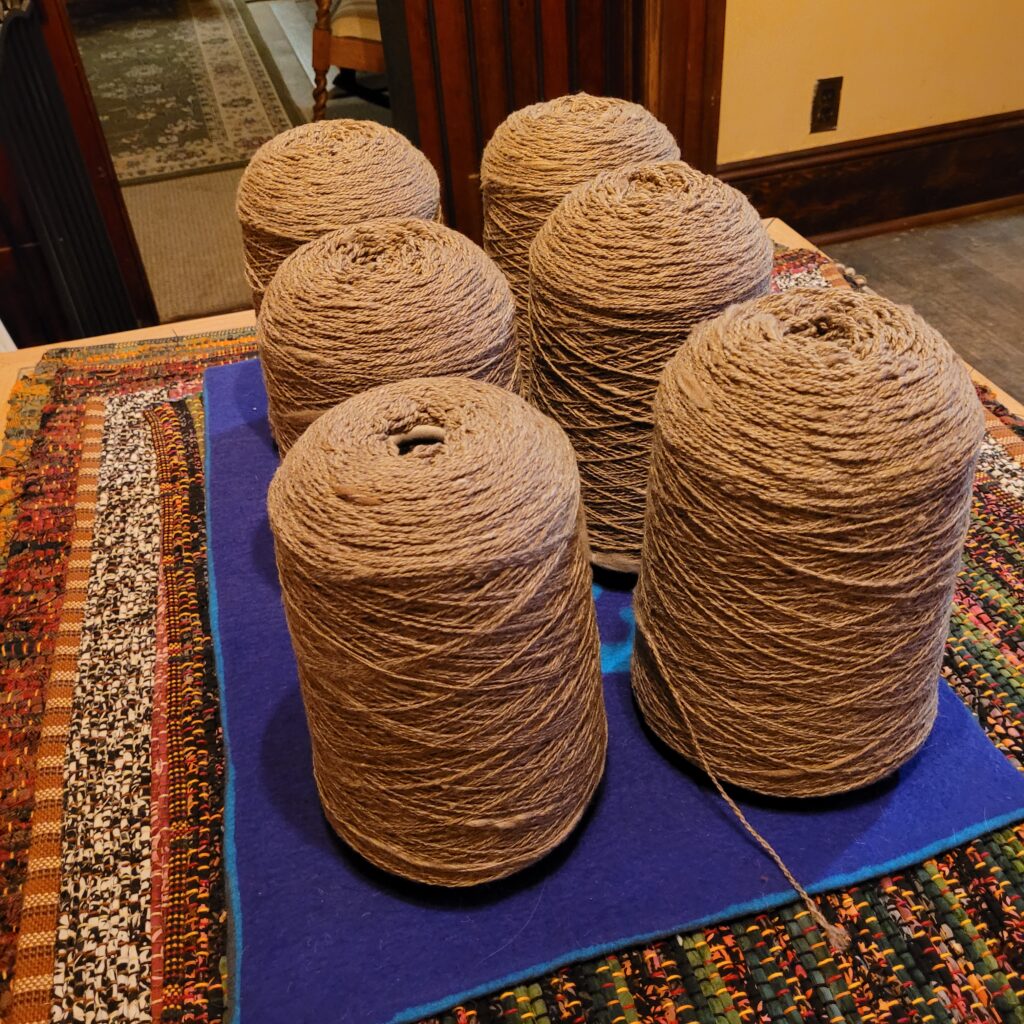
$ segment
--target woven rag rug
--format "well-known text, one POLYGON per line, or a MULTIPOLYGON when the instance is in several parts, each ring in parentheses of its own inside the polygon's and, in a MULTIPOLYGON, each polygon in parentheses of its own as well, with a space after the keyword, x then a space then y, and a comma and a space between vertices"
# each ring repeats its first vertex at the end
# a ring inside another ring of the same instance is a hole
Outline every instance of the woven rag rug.
MULTIPOLYGON (((223 1020, 227 916, 222 862, 223 752, 209 618, 204 517, 203 410, 197 391, 205 366, 252 357, 252 335, 239 334, 53 353, 14 390, 0 469, 0 754, 4 827, 0 832, 0 1016, 11 1022, 148 1020, 213 1021, 223 1020)), ((827 916, 842 921, 855 939, 850 951, 834 956, 817 937, 803 907, 797 904, 549 972, 533 981, 453 1009, 438 1018, 458 1024, 481 1022, 769 1021, 970 1022, 1024 1020, 1024 825, 1003 830, 877 881, 817 897, 827 916)), ((1024 424, 984 391, 988 430, 976 485, 972 524, 953 612, 943 674, 1014 767, 1024 767, 1024 424)), ((813 254, 789 252, 777 257, 777 285, 846 286, 840 274, 813 254)), ((389 963, 403 956, 403 937, 398 935, 379 957, 379 985, 389 985, 389 963)))

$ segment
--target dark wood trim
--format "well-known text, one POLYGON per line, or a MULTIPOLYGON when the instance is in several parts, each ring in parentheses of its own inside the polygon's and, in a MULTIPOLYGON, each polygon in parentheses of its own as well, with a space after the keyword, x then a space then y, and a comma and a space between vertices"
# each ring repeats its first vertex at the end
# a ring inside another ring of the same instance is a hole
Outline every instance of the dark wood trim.
POLYGON ((378 17, 381 25, 381 38, 389 80, 389 92, 391 104, 392 125, 415 144, 419 143, 416 96, 412 73, 404 0, 377 0, 378 17))
POLYGON ((670 0, 647 0, 645 21, 644 74, 644 104, 679 138, 684 124, 684 86, 682 78, 685 60, 681 59, 676 47, 685 40, 689 3, 672 4, 670 0))
POLYGON ((806 236, 818 237, 858 231, 864 235, 888 223, 1011 197, 1024 193, 1024 110, 1012 112, 769 157, 720 165, 715 173, 747 194, 763 216, 781 217, 806 236))
POLYGON ((509 109, 510 83, 510 69, 504 57, 504 12, 501 0, 479 0, 469 8, 471 37, 474 41, 473 65, 477 68, 478 100, 480 112, 480 137, 485 145, 496 128, 505 118, 509 109), (494 55, 503 55, 500 60, 494 55), (481 54, 485 59, 478 59, 481 54))
POLYGON ((566 94, 569 90, 569 57, 568 12, 565 0, 540 0, 537 11, 537 29, 541 59, 542 91, 545 100, 566 94))
POLYGON ((17 248, 0 246, 0 319, 16 343, 20 340, 29 339, 33 343, 62 340, 68 337, 69 332, 61 313, 59 298, 54 291, 45 257, 38 243, 30 243, 17 248))
POLYGON ((541 57, 537 48, 538 26, 538 13, 535 0, 505 0, 508 39, 506 49, 511 68, 511 95, 514 110, 541 100, 541 57))
POLYGON ((628 63, 628 90, 625 95, 637 102, 643 102, 645 95, 645 78, 646 74, 645 61, 647 14, 647 0, 628 0, 632 9, 629 21, 630 41, 626 52, 628 63))
MULTIPOLYGON (((702 121, 705 98, 703 94, 706 6, 706 2, 691 2, 680 4, 667 0, 666 9, 686 12, 685 33, 680 41, 684 47, 685 61, 680 69, 683 110, 683 121, 677 137, 683 159, 695 166, 700 167, 702 155, 702 121)), ((670 47, 674 43, 670 35, 665 41, 670 47)), ((667 66, 664 61, 662 66, 663 74, 667 66)))
POLYGON ((726 0, 707 0, 706 6, 704 44, 704 57, 699 155, 696 166, 705 170, 716 168, 718 147, 726 17, 726 0))
POLYGON ((571 0, 570 22, 575 28, 575 76, 570 80, 571 92, 582 91, 597 95, 607 92, 605 36, 606 32, 605 22, 606 14, 605 4, 597 0, 571 0))
POLYGON ((1024 208, 1024 192, 1001 198, 944 209, 888 221, 854 227, 816 235, 811 238, 815 245, 824 246, 870 236, 938 224, 973 216, 1019 207, 1024 208))
POLYGON ((683 159, 701 169, 711 171, 716 167, 719 112, 724 44, 726 0, 647 0, 644 21, 644 103, 672 131, 679 143, 683 159))
MULTIPOLYGON (((444 100, 443 118, 446 134, 446 166, 453 182, 464 180, 478 171, 478 153, 482 144, 476 132, 477 112, 474 96, 469 23, 467 17, 439 18, 435 14, 434 29, 437 52, 448 56, 437 63, 441 94, 444 100)), ((459 224, 461 230, 473 237, 479 237, 482 221, 480 196, 464 189, 455 189, 449 195, 449 210, 452 220, 459 224)))
MULTIPOLYGON (((409 60, 409 69, 414 91, 417 120, 416 140, 420 148, 439 171, 445 167, 445 154, 441 113, 434 55, 435 46, 433 37, 430 0, 406 0, 404 10, 409 60)), ((442 180, 442 195, 444 195, 444 184, 442 180)))

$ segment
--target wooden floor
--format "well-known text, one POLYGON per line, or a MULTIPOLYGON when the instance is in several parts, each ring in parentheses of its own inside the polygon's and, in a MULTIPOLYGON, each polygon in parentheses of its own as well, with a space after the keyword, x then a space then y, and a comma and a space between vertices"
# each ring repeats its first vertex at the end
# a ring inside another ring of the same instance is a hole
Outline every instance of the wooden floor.
POLYGON ((830 255, 864 275, 872 289, 896 301, 911 304, 948 339, 965 360, 1018 399, 1024 399, 1024 207, 1007 211, 825 246, 830 255))

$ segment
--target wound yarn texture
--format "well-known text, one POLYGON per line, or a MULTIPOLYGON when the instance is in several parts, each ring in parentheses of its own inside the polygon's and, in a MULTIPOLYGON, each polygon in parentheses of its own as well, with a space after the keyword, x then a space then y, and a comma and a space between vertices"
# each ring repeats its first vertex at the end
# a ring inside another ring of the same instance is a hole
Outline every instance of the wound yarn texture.
POLYGON ((850 791, 891 774, 920 748, 934 723, 940 667, 969 514, 975 463, 983 431, 983 413, 964 365, 941 336, 912 311, 875 296, 836 290, 800 289, 747 302, 696 328, 666 368, 657 395, 643 560, 636 595, 638 639, 633 660, 633 688, 648 724, 665 742, 721 779, 769 795, 807 797, 850 791))
POLYGON ((565 428, 577 452, 593 560, 606 568, 636 572, 642 543, 653 399, 661 369, 697 323, 720 312, 726 306, 765 293, 770 286, 772 245, 754 208, 738 190, 681 162, 636 166, 603 173, 568 194, 538 232, 530 252, 531 294, 532 400, 565 428))
POLYGON ((283 454, 308 425, 326 410, 360 391, 408 377, 455 375, 480 379, 516 391, 520 390, 520 368, 515 336, 514 302, 505 278, 483 251, 463 235, 440 224, 420 219, 381 219, 330 232, 298 249, 284 261, 266 293, 258 318, 258 346, 268 395, 270 427, 283 454))
POLYGON ((339 119, 301 125, 273 137, 256 151, 241 178, 236 199, 236 211, 242 229, 246 274, 257 312, 267 287, 282 260, 300 245, 332 229, 379 217, 413 217, 441 220, 439 179, 428 159, 397 131, 372 121, 339 119))
POLYGON ((526 333, 529 286, 529 247, 538 229, 567 192, 601 172, 628 164, 679 159, 679 148, 668 129, 642 106, 621 99, 577 93, 530 105, 513 112, 499 125, 484 150, 481 165, 481 186, 484 213, 483 247, 508 277, 516 298, 522 336, 526 333))
POLYGON ((559 427, 513 393, 485 383, 453 377, 408 380, 363 392, 320 417, 293 446, 271 482, 268 505, 281 584, 311 736, 315 775, 324 811, 335 830, 367 860, 393 873, 430 884, 465 886, 506 876, 533 862, 558 845, 578 823, 602 775, 607 740, 597 630, 583 541, 581 503, 572 447, 559 427))

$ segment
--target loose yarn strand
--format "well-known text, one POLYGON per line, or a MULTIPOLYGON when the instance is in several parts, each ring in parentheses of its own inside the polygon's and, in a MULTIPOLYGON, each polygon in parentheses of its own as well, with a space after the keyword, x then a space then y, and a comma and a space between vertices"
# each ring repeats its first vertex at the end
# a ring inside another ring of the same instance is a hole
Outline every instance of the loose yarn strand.
MULTIPOLYGON (((851 946, 851 940, 848 932, 826 918, 817 903, 793 874, 781 856, 770 843, 750 822, 738 804, 726 790, 704 752, 697 732, 693 727, 684 701, 680 699, 675 702, 681 715, 690 740, 697 755, 697 762, 716 790, 746 831, 772 860, 802 901, 834 950, 844 952, 851 946)), ((665 672, 660 655, 656 649, 648 648, 659 672, 665 672)))

